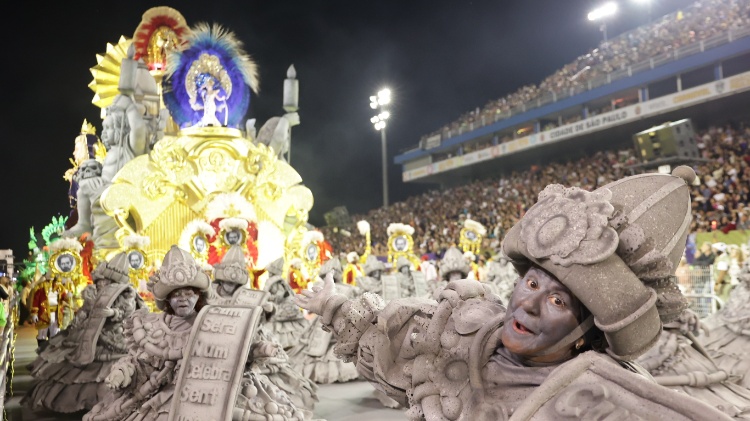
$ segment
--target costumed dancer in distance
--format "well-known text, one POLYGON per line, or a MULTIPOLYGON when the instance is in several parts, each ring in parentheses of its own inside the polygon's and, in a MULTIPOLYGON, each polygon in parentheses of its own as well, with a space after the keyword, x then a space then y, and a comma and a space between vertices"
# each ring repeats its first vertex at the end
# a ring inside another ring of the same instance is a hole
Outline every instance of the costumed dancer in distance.
POLYGON ((109 394, 104 382, 114 362, 127 353, 122 324, 136 309, 146 307, 129 281, 129 265, 126 253, 120 252, 108 262, 101 262, 92 273, 94 283, 83 290, 84 304, 76 313, 71 325, 50 340, 49 345, 29 367, 34 382, 21 402, 34 410, 46 410, 63 413, 71 413, 90 409, 109 394))

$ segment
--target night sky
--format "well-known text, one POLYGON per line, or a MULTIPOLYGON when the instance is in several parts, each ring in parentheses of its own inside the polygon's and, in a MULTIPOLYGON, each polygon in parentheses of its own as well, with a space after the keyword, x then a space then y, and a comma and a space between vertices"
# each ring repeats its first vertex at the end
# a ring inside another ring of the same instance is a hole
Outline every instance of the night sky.
MULTIPOLYGON (((591 0, 518 0, 428 1, 420 0, 340 1, 329 0, 219 1, 200 2, 106 1, 25 2, 14 3, 15 13, 5 12, 2 30, 3 47, 2 168, 4 191, 0 213, 0 248, 12 248, 18 260, 26 256, 29 226, 41 230, 55 215, 68 215, 67 182, 61 177, 70 166, 74 142, 85 117, 101 131, 100 109, 90 103, 94 93, 86 86, 93 79, 88 69, 96 65, 95 55, 104 52, 107 43, 116 43, 121 34, 131 38, 145 11, 154 6, 170 6, 181 12, 190 26, 200 22, 219 23, 235 33, 260 68, 260 95, 254 97, 247 118, 256 118, 258 129, 268 118, 284 114, 281 105, 282 84, 288 65, 295 64, 300 82, 300 125, 292 129, 292 163, 316 198, 309 222, 323 225, 323 214, 338 205, 346 205, 351 213, 365 212, 382 204, 380 137, 370 123, 369 97, 387 85, 393 92, 392 116, 387 129, 391 202, 422 192, 425 186, 401 183, 401 167, 393 164, 393 156, 416 145, 420 137, 468 111, 530 83, 537 83, 602 40, 599 25, 586 21, 586 13, 599 3, 591 0)), ((620 14, 607 26, 610 36, 647 22, 649 9, 631 0, 620 0, 620 14)), ((691 1, 653 0, 652 15, 657 17, 691 1)))

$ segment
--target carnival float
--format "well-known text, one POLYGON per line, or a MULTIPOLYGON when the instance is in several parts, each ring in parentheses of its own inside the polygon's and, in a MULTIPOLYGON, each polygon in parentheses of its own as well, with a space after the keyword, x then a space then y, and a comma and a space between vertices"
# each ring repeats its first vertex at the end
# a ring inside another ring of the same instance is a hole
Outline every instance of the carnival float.
MULTIPOLYGON (((283 115, 267 120, 258 130, 246 114, 259 85, 257 66, 233 33, 220 25, 200 23, 190 27, 179 11, 166 6, 147 9, 132 36, 122 36, 97 57, 92 72, 93 104, 101 109, 101 131, 85 119, 75 139, 71 167, 63 176, 69 183, 70 216, 55 217, 40 241, 32 228, 27 278, 34 279, 32 314, 39 334, 38 359, 29 367, 36 383, 24 401, 31 409, 58 412, 90 411, 85 419, 130 419, 131 413, 147 411, 149 416, 204 414, 212 419, 254 419, 262 414, 275 414, 277 419, 310 419, 316 398, 312 377, 299 374, 305 362, 289 360, 281 334, 309 335, 313 325, 285 293, 281 300, 273 284, 295 278, 298 289, 315 279, 333 252, 321 233, 307 223, 314 196, 287 160, 292 128, 298 124, 298 83, 294 66, 288 68, 283 90, 283 115), (209 404, 172 398, 175 383, 179 390, 204 387, 208 380, 224 391, 209 404), (195 367, 216 364, 212 353, 220 347, 228 371, 216 378, 195 377, 195 367), (149 371, 150 381, 142 385, 137 365, 155 358, 164 364, 149 371), (203 321, 245 326, 237 329, 192 329, 203 321), (284 307, 297 329, 291 333, 275 308, 284 307), (131 396, 160 398, 160 405, 134 400, 131 396), (116 390, 121 402, 111 399, 106 389, 116 390), (233 402, 233 396, 243 396, 242 402, 233 402), (278 324, 288 329, 277 333, 278 324)), ((314 363, 321 358, 309 356, 304 343, 297 343, 296 353, 314 363)), ((351 364, 348 376, 326 376, 333 381, 345 381, 358 377, 351 364)), ((334 347, 330 339, 321 345, 328 351, 334 347)))
MULTIPOLYGON (((269 119, 258 131, 246 114, 259 85, 257 66, 231 31, 219 25, 200 24, 190 27, 178 10, 163 6, 147 10, 132 36, 121 36, 116 43, 108 44, 104 53, 96 56, 97 64, 90 69, 93 79, 88 86, 95 92, 92 103, 101 109, 103 119, 100 139, 94 126, 85 120, 80 135, 76 137, 71 169, 64 176, 70 183, 71 216, 61 237, 92 240, 92 265, 125 250, 132 259, 133 283, 140 292, 149 272, 158 267, 172 244, 189 250, 198 263, 216 264, 233 244, 241 245, 253 273, 261 276, 266 265, 283 257, 286 274, 293 259, 302 259, 309 280, 328 256, 319 233, 308 229, 307 218, 314 198, 300 176, 286 161, 292 127, 298 124, 298 83, 294 66, 289 67, 284 85, 283 115, 269 119)), ((262 289, 257 278, 253 286, 262 289)))

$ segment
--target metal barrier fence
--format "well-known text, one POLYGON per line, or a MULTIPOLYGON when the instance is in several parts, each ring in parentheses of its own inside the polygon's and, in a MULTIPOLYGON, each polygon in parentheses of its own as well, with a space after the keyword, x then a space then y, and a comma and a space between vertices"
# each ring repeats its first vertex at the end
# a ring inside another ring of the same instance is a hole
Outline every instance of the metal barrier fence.
POLYGON ((715 294, 712 267, 690 266, 683 268, 678 268, 676 274, 678 286, 690 303, 690 308, 698 314, 701 318, 706 317, 716 312, 719 307, 723 304, 720 298, 715 294))

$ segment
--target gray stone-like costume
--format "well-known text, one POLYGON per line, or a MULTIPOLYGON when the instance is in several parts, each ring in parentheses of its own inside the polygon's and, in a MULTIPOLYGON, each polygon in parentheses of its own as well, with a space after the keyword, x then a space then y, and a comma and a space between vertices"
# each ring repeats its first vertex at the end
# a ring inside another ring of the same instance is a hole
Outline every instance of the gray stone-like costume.
POLYGON ((494 285, 495 292, 501 299, 503 303, 508 303, 514 288, 516 282, 519 277, 517 272, 507 257, 501 254, 488 262, 487 276, 486 283, 494 285))
POLYGON ((437 299, 442 291, 447 285, 449 281, 461 279, 466 279, 471 269, 462 252, 457 247, 450 247, 445 252, 442 258, 438 263, 439 274, 439 278, 436 283, 429 285, 432 298, 437 299))
MULTIPOLYGON (((267 382, 284 392, 297 409, 306 410, 306 418, 310 418, 317 400, 317 385, 310 380, 294 370, 282 345, 266 324, 270 322, 262 322, 258 329, 251 348, 251 354, 247 361, 243 377, 243 381, 254 385, 255 389, 269 389, 267 382)), ((241 246, 233 245, 225 255, 222 261, 214 266, 215 280, 212 284, 212 293, 209 297, 208 304, 223 305, 233 305, 233 299, 242 288, 246 288, 249 283, 249 275, 245 258, 241 246), (224 288, 216 288, 220 281, 237 287, 233 294, 228 294, 224 288)), ((244 411, 251 411, 255 408, 266 406, 254 404, 257 396, 248 396, 244 387, 239 394, 236 406, 244 411)), ((299 309, 295 306, 293 310, 300 314, 299 309)))
POLYGON ((637 359, 638 363, 651 373, 657 383, 677 391, 685 393, 709 404, 736 419, 750 419, 750 390, 740 385, 734 383, 727 372, 719 368, 709 356, 703 354, 706 352, 699 340, 694 336, 699 329, 700 323, 698 315, 687 309, 677 321, 665 325, 657 344, 646 353, 637 359))
MULTIPOLYGON (((115 390, 114 394, 96 405, 83 417, 83 421, 167 421, 175 389, 175 378, 183 357, 183 351, 188 342, 197 310, 185 318, 168 312, 149 313, 147 308, 137 311, 123 323, 128 353, 113 365, 105 381, 115 390), (115 374, 119 374, 126 379, 120 384, 111 383, 115 374)), ((157 304, 161 309, 168 310, 168 296, 173 290, 190 287, 203 291, 204 296, 210 282, 209 278, 187 252, 173 246, 165 255, 162 266, 149 282, 149 288, 154 294, 157 304)))
POLYGON ((63 413, 71 413, 89 409, 110 393, 103 382, 114 362, 127 353, 122 324, 136 309, 145 307, 134 288, 129 283, 128 271, 130 267, 125 252, 116 255, 108 262, 101 263, 92 273, 94 284, 86 287, 82 293, 84 300, 83 306, 78 310, 70 326, 51 339, 49 345, 30 366, 30 373, 36 380, 21 402, 34 410, 42 409, 63 413))
POLYGON ((360 276, 356 278, 356 284, 361 288, 363 292, 369 292, 377 294, 382 294, 382 284, 381 277, 386 269, 385 265, 375 255, 368 255, 363 267, 364 276, 360 276))
POLYGON ((750 262, 746 261, 743 266, 738 276, 739 284, 732 289, 729 299, 721 310, 703 320, 704 324, 708 329, 709 334, 698 336, 720 369, 724 370, 735 378, 739 384, 746 388, 750 388, 750 262))
POLYGON ((269 301, 274 305, 274 312, 264 324, 266 330, 273 334, 282 346, 284 350, 288 351, 294 347, 299 346, 301 338, 307 334, 310 327, 310 323, 299 309, 292 301, 294 293, 291 287, 282 276, 281 272, 282 268, 279 267, 277 271, 269 272, 270 277, 266 281, 264 285, 264 290, 270 293, 269 301))
MULTIPOLYGON (((331 333, 323 330, 320 317, 316 317, 311 320, 303 319, 309 323, 308 328, 300 338, 300 342, 295 346, 287 351, 295 369, 318 384, 329 384, 339 382, 346 382, 358 379, 359 375, 354 364, 343 361, 335 356, 336 339, 331 333)), ((335 279, 337 292, 343 296, 353 298, 359 296, 360 288, 342 283, 343 276, 341 264, 336 257, 325 262, 320 271, 320 276, 335 279)), ((297 307, 293 300, 294 293, 285 298, 286 302, 297 307)))
POLYGON ((649 349, 659 339, 661 320, 678 315, 687 304, 675 286, 661 283, 672 273, 671 263, 682 255, 690 219, 689 183, 695 176, 692 170, 678 167, 673 176, 658 174, 629 177, 591 192, 555 185, 546 187, 535 204, 507 234, 502 247, 522 276, 532 267, 543 268, 569 289, 591 314, 555 346, 571 347, 594 323, 606 339, 606 353, 591 351, 575 354, 565 362, 539 366, 529 366, 505 348, 500 338, 507 314, 504 305, 484 284, 471 280, 452 280, 439 295, 437 303, 416 298, 395 300, 384 306, 381 297, 368 293, 354 301, 333 293, 331 286, 300 296, 297 303, 321 315, 323 325, 335 332, 338 339, 336 354, 355 363, 361 375, 390 396, 410 408, 407 413, 410 420, 647 419, 729 419, 726 415, 698 400, 655 384, 637 365, 629 362, 649 349))
POLYGON ((401 297, 403 298, 415 296, 415 289, 414 280, 411 271, 411 262, 405 257, 402 256, 397 259, 396 266, 396 276, 400 285, 401 297))

